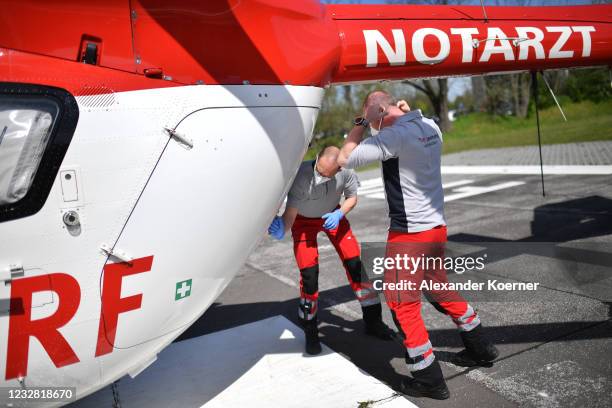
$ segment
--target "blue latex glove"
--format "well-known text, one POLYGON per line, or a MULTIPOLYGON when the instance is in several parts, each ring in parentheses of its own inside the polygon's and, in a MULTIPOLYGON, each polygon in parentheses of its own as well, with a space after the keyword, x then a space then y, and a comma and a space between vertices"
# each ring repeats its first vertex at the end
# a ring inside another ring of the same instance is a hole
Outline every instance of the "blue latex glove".
POLYGON ((324 214, 322 217, 325 221, 323 225, 323 227, 327 230, 333 230, 337 228, 339 224, 340 221, 344 216, 343 212, 339 209, 337 209, 331 213, 324 214))
POLYGON ((278 216, 276 216, 271 224, 268 229, 268 233, 272 236, 278 240, 282 240, 284 236, 285 232, 285 227, 284 222, 282 218, 278 216))

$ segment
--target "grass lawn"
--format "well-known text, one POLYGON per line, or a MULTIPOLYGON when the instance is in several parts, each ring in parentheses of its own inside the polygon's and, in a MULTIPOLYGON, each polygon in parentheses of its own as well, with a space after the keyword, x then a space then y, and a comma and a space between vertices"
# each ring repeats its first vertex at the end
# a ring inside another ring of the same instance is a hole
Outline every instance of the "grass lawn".
MULTIPOLYGON (((446 133, 444 137, 444 154, 476 149, 531 145, 537 144, 537 136, 535 111, 526 119, 520 119, 513 117, 490 116, 486 114, 476 113, 460 117, 454 122, 452 131, 446 133)), ((547 144, 569 143, 602 140, 612 140, 612 99, 598 104, 592 102, 570 103, 561 104, 569 122, 565 122, 556 106, 540 111, 542 135, 542 143, 547 144)))

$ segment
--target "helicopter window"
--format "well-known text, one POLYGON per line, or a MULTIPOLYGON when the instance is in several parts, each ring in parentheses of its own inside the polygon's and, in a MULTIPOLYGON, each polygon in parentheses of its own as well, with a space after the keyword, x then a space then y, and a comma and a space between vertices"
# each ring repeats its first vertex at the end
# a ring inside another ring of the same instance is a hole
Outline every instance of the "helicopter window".
POLYGON ((0 83, 0 222, 33 214, 42 208, 54 180, 75 128, 78 115, 78 109, 73 96, 61 89, 33 85, 0 83))
POLYGON ((48 142, 59 108, 53 101, 41 99, 28 101, 24 103, 17 98, 9 97, 0 101, 0 205, 19 201, 25 196, 31 185, 48 142))

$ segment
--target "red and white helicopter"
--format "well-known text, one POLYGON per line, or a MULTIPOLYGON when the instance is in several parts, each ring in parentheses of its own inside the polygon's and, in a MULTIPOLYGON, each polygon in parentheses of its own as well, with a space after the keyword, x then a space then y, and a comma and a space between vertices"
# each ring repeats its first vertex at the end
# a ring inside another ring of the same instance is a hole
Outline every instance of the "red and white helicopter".
POLYGON ((128 374, 135 376, 155 360, 157 354, 202 315, 229 282, 262 236, 285 194, 309 144, 325 88, 332 84, 407 78, 449 76, 587 66, 612 66, 612 6, 533 7, 320 5, 317 0, 198 0, 0 1, 0 303, 0 387, 76 387, 78 399, 128 374))

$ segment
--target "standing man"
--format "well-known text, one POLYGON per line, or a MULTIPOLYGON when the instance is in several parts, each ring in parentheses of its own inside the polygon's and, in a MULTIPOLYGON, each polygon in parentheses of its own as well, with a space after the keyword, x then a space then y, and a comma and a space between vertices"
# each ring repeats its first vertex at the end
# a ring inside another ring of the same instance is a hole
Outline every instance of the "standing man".
MULTIPOLYGON (((378 161, 382 161, 382 172, 389 211, 390 224, 388 236, 388 249, 401 242, 406 247, 412 242, 423 247, 423 243, 432 248, 432 255, 440 256, 439 244, 447 241, 447 233, 444 212, 444 196, 441 178, 441 166, 442 134, 435 122, 422 116, 421 110, 405 112, 395 105, 392 97, 384 91, 374 91, 367 96, 363 106, 363 116, 355 120, 355 126, 349 134, 339 156, 338 165, 352 169, 378 161), (363 134, 369 125, 373 137, 363 140, 363 134)), ((402 381, 402 391, 409 396, 447 399, 450 395, 439 364, 435 358, 428 334, 421 315, 420 294, 407 300, 388 296, 387 300, 398 329, 405 335, 406 361, 413 378, 402 381)), ((470 367, 492 361, 498 356, 498 349, 483 336, 479 317, 472 307, 455 292, 446 292, 434 304, 437 309, 450 316, 458 327, 466 349, 456 355, 454 363, 470 367)))
POLYGON ((286 209, 282 217, 275 217, 269 229, 269 234, 279 240, 283 238, 286 231, 291 229, 294 243, 294 253, 300 273, 300 300, 298 312, 306 336, 306 353, 313 355, 318 354, 322 351, 318 335, 317 320, 318 282, 319 268, 317 234, 324 231, 335 248, 343 263, 350 285, 361 305, 366 334, 372 335, 384 340, 391 340, 391 330, 382 322, 380 301, 377 294, 363 272, 359 244, 352 232, 346 216, 355 206, 357 202, 358 178, 352 170, 341 169, 337 163, 339 149, 334 146, 323 148, 315 161, 306 161, 302 163, 287 197, 286 209), (342 194, 346 198, 341 206, 339 204, 342 194))

